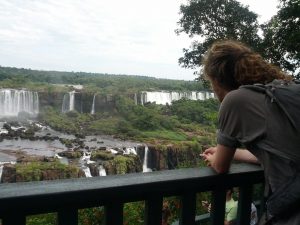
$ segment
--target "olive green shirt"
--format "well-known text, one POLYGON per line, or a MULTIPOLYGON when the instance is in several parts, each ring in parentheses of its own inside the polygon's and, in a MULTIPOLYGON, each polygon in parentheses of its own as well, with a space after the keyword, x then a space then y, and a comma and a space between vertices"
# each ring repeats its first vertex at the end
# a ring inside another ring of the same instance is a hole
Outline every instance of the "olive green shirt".
MULTIPOLYGON (((293 129, 286 116, 275 103, 272 103, 268 96, 263 93, 258 92, 244 88, 239 88, 228 93, 222 101, 219 112, 219 128, 217 138, 217 143, 232 148, 245 147, 256 156, 264 169, 266 179, 273 191, 280 187, 281 184, 286 182, 292 177, 296 169, 292 167, 289 160, 283 157, 278 157, 274 152, 280 152, 282 149, 287 150, 300 147, 296 146, 300 139, 293 129)), ((291 218, 291 220, 276 224, 300 225, 300 207, 291 218)))

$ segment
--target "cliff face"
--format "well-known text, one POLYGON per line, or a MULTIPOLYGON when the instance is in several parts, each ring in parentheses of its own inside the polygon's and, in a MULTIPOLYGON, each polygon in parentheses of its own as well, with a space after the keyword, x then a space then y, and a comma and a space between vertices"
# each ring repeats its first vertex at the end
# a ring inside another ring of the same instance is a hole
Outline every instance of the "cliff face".
POLYGON ((181 167, 196 167, 199 165, 199 161, 200 159, 199 154, 200 150, 198 151, 192 148, 185 148, 185 149, 172 146, 167 146, 167 147, 163 149, 159 148, 156 146, 149 146, 149 152, 148 163, 149 167, 153 170, 157 170, 174 169, 181 167))
MULTIPOLYGON (((74 108, 77 112, 82 113, 91 113, 93 105, 93 100, 94 102, 94 108, 95 112, 108 111, 112 111, 115 107, 115 97, 112 95, 100 95, 102 94, 95 95, 95 99, 93 94, 87 93, 75 92, 74 95, 74 108)), ((41 111, 44 107, 50 106, 61 111, 62 109, 63 104, 70 104, 70 100, 68 96, 68 93, 46 92, 40 92, 38 93, 39 97, 39 102, 41 111), (62 102, 67 101, 64 103, 62 102)))
POLYGON ((51 106, 56 109, 60 109, 61 111, 63 99, 64 95, 64 93, 52 92, 38 92, 39 98, 39 103, 40 109, 42 109, 47 106, 51 106))
POLYGON ((68 166, 60 164, 56 162, 28 162, 24 163, 19 163, 14 165, 8 164, 4 166, 1 181, 3 183, 25 182, 32 181, 53 180, 58 179, 77 178, 81 177, 85 177, 85 174, 80 169, 73 166, 68 166))

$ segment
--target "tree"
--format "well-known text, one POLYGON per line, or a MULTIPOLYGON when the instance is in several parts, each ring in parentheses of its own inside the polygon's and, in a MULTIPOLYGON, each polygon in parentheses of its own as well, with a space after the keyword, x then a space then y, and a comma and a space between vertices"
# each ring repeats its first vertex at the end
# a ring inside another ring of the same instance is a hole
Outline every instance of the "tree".
POLYGON ((299 0, 281 0, 280 8, 278 14, 271 19, 267 24, 260 25, 257 20, 257 14, 251 11, 245 6, 234 0, 188 0, 187 5, 181 5, 180 10, 181 17, 178 23, 180 28, 176 30, 177 34, 184 32, 191 37, 197 36, 199 40, 193 41, 189 49, 183 48, 184 56, 179 59, 179 62, 183 67, 195 69, 201 65, 202 58, 210 45, 216 40, 227 39, 231 39, 240 41, 246 44, 262 55, 267 60, 275 64, 279 65, 284 69, 294 74, 299 66, 299 50, 300 40, 299 23, 300 7, 299 0), (259 35, 260 28, 264 33, 259 35))
POLYGON ((300 0, 281 0, 280 3, 278 12, 269 22, 262 26, 264 33, 264 39, 266 54, 274 64, 281 65, 281 67, 300 78, 300 73, 299 69, 300 63, 300 0))
POLYGON ((198 41, 193 41, 189 49, 183 49, 184 56, 179 59, 179 62, 183 67, 195 69, 201 61, 204 54, 208 48, 214 41, 222 39, 232 39, 239 40, 252 46, 259 48, 261 40, 258 34, 259 25, 257 21, 257 15, 249 10, 248 7, 245 7, 235 0, 189 0, 188 5, 181 5, 180 9, 180 13, 182 16, 178 23, 181 28, 176 30, 177 34, 184 32, 191 37, 196 35, 200 37, 198 41))

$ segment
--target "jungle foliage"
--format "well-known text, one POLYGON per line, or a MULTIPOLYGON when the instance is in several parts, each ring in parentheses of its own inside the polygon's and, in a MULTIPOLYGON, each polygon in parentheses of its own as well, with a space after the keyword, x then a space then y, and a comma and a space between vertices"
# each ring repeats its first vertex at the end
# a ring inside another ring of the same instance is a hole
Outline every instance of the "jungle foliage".
POLYGON ((279 0, 278 13, 271 18, 271 20, 263 24, 259 23, 257 14, 236 0, 188 0, 186 4, 181 6, 180 11, 181 17, 178 23, 179 27, 176 31, 177 34, 184 33, 196 38, 191 44, 189 48, 183 48, 183 56, 178 60, 183 67, 195 69, 201 67, 201 62, 205 52, 214 41, 225 39, 229 39, 241 41, 251 47, 262 55, 268 61, 279 66, 283 69, 291 74, 299 77, 300 73, 299 69, 300 61, 300 0, 279 0))
POLYGON ((44 71, 10 67, 0 67, 0 86, 10 88, 24 88, 26 87, 32 90, 43 90, 58 91, 67 89, 67 85, 84 85, 86 92, 96 93, 94 92, 107 93, 133 93, 138 91, 157 90, 195 91, 199 91, 204 89, 200 82, 179 80, 164 79, 160 79, 152 77, 129 75, 103 74, 99 73, 73 72, 44 71))

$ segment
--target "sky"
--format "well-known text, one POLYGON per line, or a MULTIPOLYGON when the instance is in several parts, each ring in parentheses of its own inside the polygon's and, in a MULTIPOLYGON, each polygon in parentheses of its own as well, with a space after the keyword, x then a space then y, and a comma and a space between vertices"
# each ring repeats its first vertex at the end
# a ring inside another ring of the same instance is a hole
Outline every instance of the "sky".
MULTIPOLYGON (((193 74, 194 70, 182 68, 178 63, 178 59, 183 56, 182 49, 189 47, 191 40, 185 35, 176 36, 175 31, 180 17, 179 12, 179 6, 187 0, 0 0, 0 66, 6 66, 46 70, 106 73, 111 74, 117 74, 138 75, 181 80, 193 80, 197 78, 193 74)), ((270 19, 276 12, 277 0, 240 0, 241 4, 248 5, 250 9, 258 14, 260 22, 270 19)))

